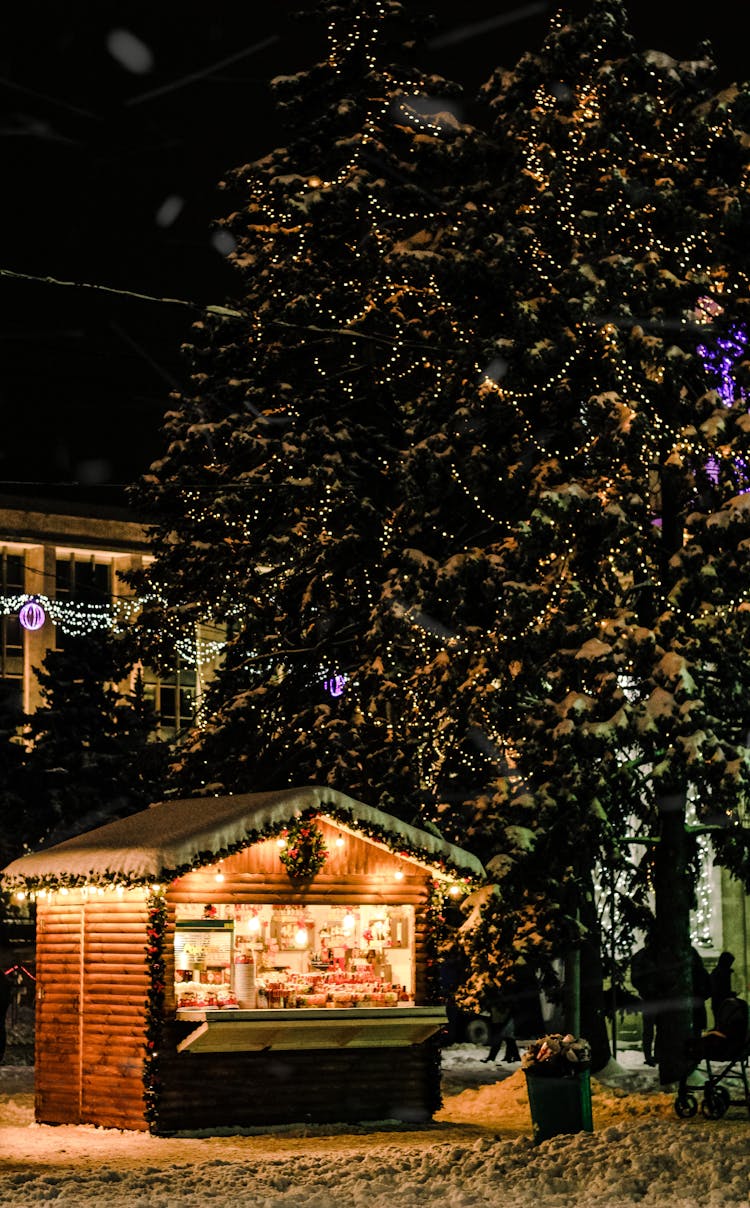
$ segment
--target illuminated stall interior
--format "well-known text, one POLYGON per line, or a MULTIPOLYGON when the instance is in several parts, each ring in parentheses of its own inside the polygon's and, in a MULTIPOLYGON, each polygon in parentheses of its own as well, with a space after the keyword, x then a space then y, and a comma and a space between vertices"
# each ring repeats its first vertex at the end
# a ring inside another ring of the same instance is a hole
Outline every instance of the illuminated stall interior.
POLYGON ((175 936, 175 989, 177 1008, 235 1008, 390 1006, 414 1002, 414 908, 409 905, 294 905, 282 906, 243 904, 209 907, 209 918, 201 904, 182 903, 176 909, 175 936))

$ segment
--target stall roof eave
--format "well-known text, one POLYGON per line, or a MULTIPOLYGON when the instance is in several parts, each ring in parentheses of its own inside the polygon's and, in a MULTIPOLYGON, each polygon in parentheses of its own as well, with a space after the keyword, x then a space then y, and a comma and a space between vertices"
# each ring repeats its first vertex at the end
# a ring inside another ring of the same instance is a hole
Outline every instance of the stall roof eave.
POLYGON ((392 849, 419 854, 424 862, 476 880, 485 878, 482 863, 470 852, 328 787, 310 786, 268 792, 167 800, 11 862, 1 873, 6 885, 35 882, 72 884, 106 880, 139 883, 168 881, 229 852, 251 845, 305 814, 319 813, 383 842, 392 849))

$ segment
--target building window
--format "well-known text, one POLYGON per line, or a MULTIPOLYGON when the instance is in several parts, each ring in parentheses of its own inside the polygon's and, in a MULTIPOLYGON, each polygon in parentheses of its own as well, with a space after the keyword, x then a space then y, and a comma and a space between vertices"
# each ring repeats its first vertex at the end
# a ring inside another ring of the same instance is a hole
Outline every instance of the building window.
MULTIPOLYGON (((0 618, 0 680, 4 681, 3 699, 18 698, 16 703, 21 704, 21 688, 23 677, 23 632, 17 614, 0 618)), ((3 553, 0 560, 1 587, 3 595, 18 595, 25 592, 23 555, 3 553)))
POLYGON ((158 676, 149 668, 143 669, 143 684, 145 698, 151 702, 157 717, 160 737, 173 737, 194 723, 196 708, 196 671, 194 667, 187 666, 178 659, 174 672, 168 676, 158 676))
MULTIPOLYGON (((94 557, 82 558, 72 555, 56 558, 55 587, 55 595, 58 600, 89 604, 110 605, 112 598, 112 566, 110 562, 95 561, 94 557)), ((56 630, 55 646, 59 651, 65 648, 65 635, 58 626, 56 630)))
POLYGON ((108 562, 96 562, 94 558, 80 559, 72 555, 69 557, 56 559, 56 598, 84 603, 110 604, 112 595, 112 565, 108 562))

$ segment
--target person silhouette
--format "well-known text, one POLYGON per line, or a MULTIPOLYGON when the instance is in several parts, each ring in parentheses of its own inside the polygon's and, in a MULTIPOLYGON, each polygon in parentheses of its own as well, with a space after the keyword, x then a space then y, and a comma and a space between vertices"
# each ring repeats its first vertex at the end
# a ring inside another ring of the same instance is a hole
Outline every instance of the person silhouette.
POLYGON ((658 965, 655 950, 650 939, 648 937, 643 946, 634 953, 631 959, 631 981, 641 1000, 640 1010, 642 1015, 642 1045, 645 1064, 649 1066, 655 1066, 654 1049, 654 1037, 656 1020, 658 1013, 658 986, 657 975, 658 965))
POLYGON ((735 959, 734 954, 728 951, 723 951, 720 955, 716 965, 709 975, 711 1008, 715 1026, 722 1003, 732 994, 732 969, 735 959))

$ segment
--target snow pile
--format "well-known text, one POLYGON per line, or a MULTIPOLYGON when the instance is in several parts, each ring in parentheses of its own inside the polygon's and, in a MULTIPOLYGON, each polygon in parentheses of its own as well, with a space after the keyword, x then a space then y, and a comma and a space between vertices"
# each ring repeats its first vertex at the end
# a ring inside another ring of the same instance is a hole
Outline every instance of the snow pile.
POLYGON ((438 1203, 449 1208, 540 1208, 623 1208, 644 1202, 662 1208, 747 1208, 750 1197, 750 1139, 746 1110, 734 1108, 720 1121, 678 1120, 673 1111, 673 1095, 658 1089, 653 1070, 645 1069, 634 1054, 623 1054, 603 1072, 603 1082, 593 1079, 594 1133, 555 1137, 534 1147, 524 1078, 517 1066, 482 1064, 483 1049, 456 1045, 445 1053, 443 1081, 464 1088, 448 1097, 434 1124, 416 1129, 407 1126, 373 1127, 296 1126, 250 1135, 161 1138, 89 1127, 38 1126, 33 1123, 33 1070, 28 1067, 0 1067, 0 1203, 20 1208, 106 1204, 107 1208, 206 1208, 231 1208, 250 1199, 259 1208, 418 1208, 438 1203))
MULTIPOLYGON (((632 1071, 619 1062, 612 1061, 597 1077, 591 1079, 592 1105, 595 1129, 624 1121, 629 1117, 666 1119, 673 1115, 674 1092, 660 1090, 656 1071, 647 1067, 632 1071)), ((467 1088, 446 1098, 443 1109, 434 1117, 438 1121, 474 1124, 504 1132, 525 1131, 530 1137, 532 1128, 525 1076, 517 1067, 514 1073, 502 1074, 503 1081, 467 1088)), ((444 1097, 451 1080, 449 1075, 443 1081, 444 1097)))

